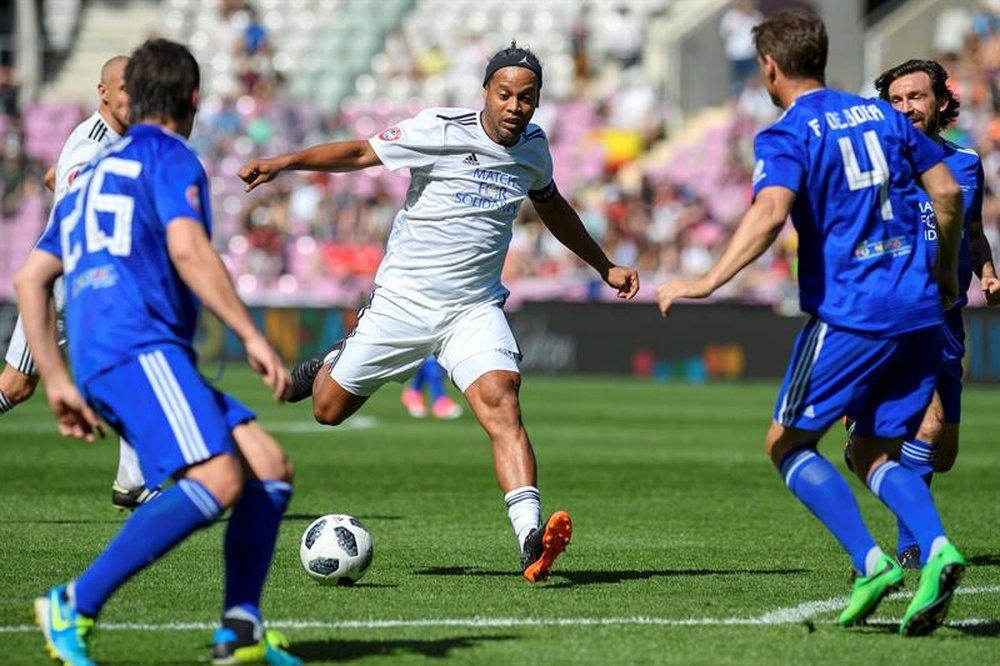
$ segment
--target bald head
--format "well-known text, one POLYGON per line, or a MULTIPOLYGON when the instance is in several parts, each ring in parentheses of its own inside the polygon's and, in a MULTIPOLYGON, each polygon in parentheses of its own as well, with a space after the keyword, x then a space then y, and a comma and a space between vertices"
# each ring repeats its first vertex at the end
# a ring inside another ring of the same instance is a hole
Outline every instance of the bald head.
POLYGON ((127 56, 118 55, 107 60, 101 68, 100 81, 97 86, 101 101, 100 112, 104 119, 115 132, 120 135, 127 129, 129 122, 129 99, 125 89, 125 70, 129 60, 127 56))
POLYGON ((123 78, 125 68, 129 60, 128 56, 120 55, 116 55, 106 61, 101 69, 100 82, 107 85, 119 78, 123 78))

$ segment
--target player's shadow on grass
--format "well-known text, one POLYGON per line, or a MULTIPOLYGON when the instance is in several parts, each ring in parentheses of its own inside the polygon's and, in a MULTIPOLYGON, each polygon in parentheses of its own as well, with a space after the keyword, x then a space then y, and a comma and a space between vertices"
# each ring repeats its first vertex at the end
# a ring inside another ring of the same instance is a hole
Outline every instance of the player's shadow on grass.
POLYGON ((992 620, 981 624, 969 625, 960 625, 952 628, 968 636, 990 638, 995 638, 1000 637, 1000 620, 992 620))
POLYGON ((992 620, 979 624, 961 624, 956 627, 951 628, 961 632, 967 636, 975 636, 978 638, 995 638, 1000 637, 1000 620, 992 620))
MULTIPOLYGON (((603 571, 555 570, 552 574, 552 583, 546 586, 550 588, 570 587, 582 585, 611 584, 635 580, 645 580, 657 577, 689 577, 723 575, 793 575, 807 573, 806 569, 779 568, 775 569, 663 569, 603 571)), ((413 571, 418 575, 453 576, 511 576, 511 571, 492 571, 471 567, 432 567, 413 571)))
POLYGON ((503 635, 499 636, 466 636, 450 638, 421 640, 351 640, 297 641, 291 646, 291 651, 307 663, 323 661, 345 662, 357 660, 372 656, 400 657, 409 656, 419 656, 424 658, 443 659, 455 656, 452 652, 474 648, 481 643, 514 640, 516 636, 503 635))
MULTIPOLYGON (((297 521, 306 522, 311 522, 323 514, 321 511, 313 514, 295 513, 291 513, 283 515, 283 522, 289 522, 297 521)), ((357 518, 362 521, 391 521, 402 520, 406 517, 397 515, 358 515, 357 518)))
POLYGON ((121 525, 128 516, 114 517, 106 519, 45 519, 15 520, 11 521, 5 520, 0 520, 0 524, 30 524, 53 525, 95 524, 116 524, 121 525))
POLYGON ((1000 555, 992 554, 982 554, 968 557, 968 562, 970 566, 1000 566, 1000 555))
MULTIPOLYGON (((997 638, 1000 634, 1000 620, 991 620, 976 624, 970 624, 966 625, 960 624, 949 625, 947 619, 943 629, 939 629, 932 635, 941 637, 944 629, 953 630, 970 637, 987 638, 997 638)), ((899 622, 890 622, 882 620, 871 620, 866 625, 852 629, 852 632, 869 633, 899 634, 899 622)))

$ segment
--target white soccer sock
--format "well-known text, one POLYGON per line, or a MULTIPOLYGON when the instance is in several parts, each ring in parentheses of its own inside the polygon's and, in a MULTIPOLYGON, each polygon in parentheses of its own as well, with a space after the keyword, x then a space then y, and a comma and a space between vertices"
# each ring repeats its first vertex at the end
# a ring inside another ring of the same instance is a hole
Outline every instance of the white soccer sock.
POLYGON ((3 414, 12 409, 13 405, 4 393, 0 390, 0 414, 3 414))
POLYGON ((120 453, 118 470, 116 478, 116 483, 126 489, 129 490, 145 486, 145 479, 141 469, 136 451, 124 438, 120 438, 120 453))
POLYGON ((880 547, 876 545, 871 548, 866 555, 864 576, 870 576, 877 572, 878 563, 884 552, 880 547))
POLYGON ((927 562, 929 562, 942 548, 950 543, 949 539, 945 536, 938 536, 933 541, 927 557, 927 562))
POLYGON ((531 530, 540 526, 541 522, 540 496, 537 488, 533 486, 524 486, 512 490, 504 495, 504 500, 508 509, 508 515, 522 550, 525 541, 531 530))

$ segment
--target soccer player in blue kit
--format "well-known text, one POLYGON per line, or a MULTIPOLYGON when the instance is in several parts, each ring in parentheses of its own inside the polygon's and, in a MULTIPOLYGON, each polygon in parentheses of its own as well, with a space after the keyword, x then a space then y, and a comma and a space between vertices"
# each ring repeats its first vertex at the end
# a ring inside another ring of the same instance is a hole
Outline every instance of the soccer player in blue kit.
POLYGON ((225 589, 221 628, 215 633, 213 663, 301 664, 300 660, 285 651, 285 637, 264 629, 259 605, 281 520, 291 496, 292 468, 280 446, 256 423, 254 414, 239 402, 209 386, 197 372, 192 340, 201 302, 242 338, 250 363, 280 399, 290 382, 281 360, 251 320, 210 240, 211 222, 207 176, 197 157, 186 145, 199 101, 199 68, 193 56, 181 44, 159 39, 147 42, 135 51, 125 70, 133 123, 127 134, 81 170, 53 213, 54 219, 14 280, 27 336, 62 434, 92 439, 102 431, 99 414, 136 448, 147 482, 155 486, 171 477, 177 482, 154 501, 140 506, 99 556, 72 582, 52 588, 35 602, 35 613, 51 656, 74 666, 92 665, 87 638, 99 612, 116 589, 192 533, 215 522, 227 509, 232 509, 224 537, 225 589), (52 284, 60 274, 65 274, 67 326, 75 386, 57 348, 49 308, 52 284))
POLYGON ((957 263, 962 213, 962 193, 943 160, 943 150, 888 104, 825 88, 828 40, 823 22, 812 13, 784 12, 756 26, 754 36, 762 78, 774 102, 786 111, 776 123, 760 132, 755 141, 754 202, 715 265, 700 279, 664 283, 657 288, 658 307, 665 316, 677 298, 706 298, 770 247, 790 214, 799 237, 800 306, 810 317, 797 339, 765 442, 766 450, 790 491, 827 527, 850 556, 857 573, 850 598, 838 621, 845 627, 863 622, 889 592, 903 584, 904 570, 874 542, 846 479, 815 449, 823 433, 845 413, 857 422, 853 464, 860 479, 914 534, 920 547, 923 567, 919 586, 899 626, 903 636, 924 635, 941 625, 967 562, 948 540, 929 491, 918 475, 897 463, 902 438, 913 434, 930 400, 941 361, 943 309, 957 298, 957 263), (935 271, 923 246, 917 194, 921 186, 928 192, 935 214, 939 249, 935 271))
MULTIPOLYGON (((965 334, 962 314, 973 273, 977 276, 988 305, 1000 305, 1000 284, 993 261, 991 247, 983 230, 982 211, 984 188, 984 169, 975 151, 961 147, 943 138, 939 133, 959 116, 960 102, 947 86, 948 72, 934 60, 913 59, 891 68, 881 74, 875 82, 879 97, 907 116, 915 127, 940 144, 944 151, 944 160, 963 191, 964 223, 958 267, 959 290, 957 299, 945 314, 944 359, 938 376, 934 395, 915 437, 903 443, 899 462, 918 474, 929 486, 934 472, 947 472, 953 467, 958 452, 965 334)), ((915 538, 902 521, 898 521, 897 559, 904 568, 917 568, 920 564, 920 550, 915 538)), ((931 203, 922 191, 920 204, 924 242, 935 253, 937 242, 931 203)), ((853 444, 849 436, 848 449, 853 444)))

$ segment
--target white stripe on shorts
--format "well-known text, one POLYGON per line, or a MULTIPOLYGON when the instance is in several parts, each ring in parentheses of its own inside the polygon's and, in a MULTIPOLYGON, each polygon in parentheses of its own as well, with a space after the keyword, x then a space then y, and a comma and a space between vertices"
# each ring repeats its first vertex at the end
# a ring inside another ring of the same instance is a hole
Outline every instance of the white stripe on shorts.
POLYGON ((805 343, 802 353, 797 360, 790 383, 783 399, 779 422, 787 426, 797 413, 803 399, 811 372, 822 348, 827 326, 823 321, 814 320, 817 325, 809 334, 805 343))
POLYGON ((158 350, 153 352, 139 355, 139 360, 181 449, 185 462, 192 464, 208 459, 209 452, 187 400, 180 388, 175 376, 162 352, 158 350))

